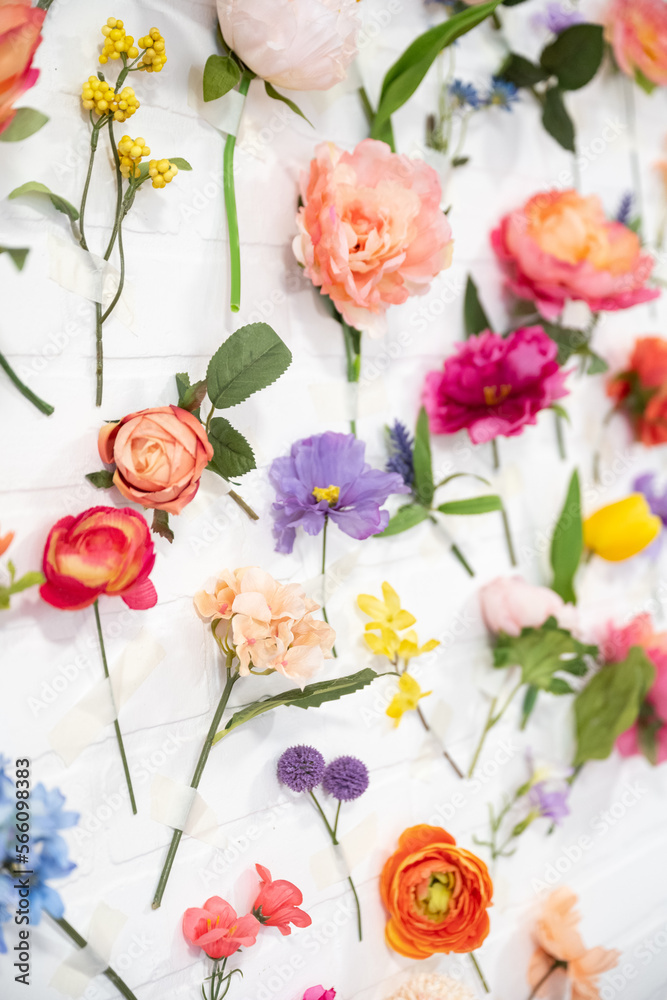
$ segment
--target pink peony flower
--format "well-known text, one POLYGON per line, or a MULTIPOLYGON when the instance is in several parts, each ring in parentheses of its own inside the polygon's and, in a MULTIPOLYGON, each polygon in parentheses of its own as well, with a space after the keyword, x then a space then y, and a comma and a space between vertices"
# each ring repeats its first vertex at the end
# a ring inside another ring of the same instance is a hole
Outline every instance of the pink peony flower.
POLYGON ((605 13, 605 37, 612 47, 616 61, 623 72, 634 79, 639 72, 651 85, 667 85, 667 6, 663 0, 612 0, 605 13))
POLYGON ((320 985, 307 988, 303 996, 303 1000, 334 1000, 336 993, 334 988, 326 989, 320 985))
POLYGON ((203 908, 190 908, 186 910, 183 919, 183 933, 190 943, 202 948, 209 957, 217 960, 223 957, 229 957, 242 947, 249 947, 255 944, 257 935, 261 927, 260 923, 252 913, 239 917, 231 905, 219 897, 213 896, 206 901, 203 908))
POLYGON ((0 134, 10 125, 16 113, 13 104, 24 92, 35 84, 39 76, 39 70, 32 67, 32 61, 36 50, 42 40, 40 32, 46 14, 46 10, 31 6, 30 0, 0 0, 0 134))
POLYGON ((312 918, 298 906, 303 902, 303 896, 300 890, 293 884, 286 880, 272 880, 270 870, 256 863, 256 869, 261 879, 259 892, 252 908, 253 915, 264 925, 277 927, 283 935, 290 935, 292 923, 296 927, 306 927, 312 925, 312 918))
POLYGON ((638 235, 621 223, 607 220, 598 196, 583 197, 573 190, 552 190, 535 195, 521 208, 506 215, 491 236, 492 246, 506 275, 507 286, 520 298, 533 301, 546 319, 556 319, 568 299, 584 301, 594 311, 610 311, 622 309, 656 298, 660 291, 646 287, 653 267, 652 256, 642 253, 638 235))
POLYGON ((519 636, 523 627, 539 627, 550 617, 554 616, 561 627, 571 629, 576 626, 577 619, 576 610, 573 606, 565 604, 558 594, 549 588, 530 584, 520 576, 516 575, 511 577, 499 577, 479 589, 479 595, 482 618, 487 628, 493 633, 497 634, 502 632, 511 636, 519 636))
POLYGON ((452 238, 449 222, 440 209, 441 189, 436 171, 425 163, 392 153, 387 144, 366 138, 350 154, 327 142, 318 146, 308 172, 304 172, 301 179, 302 206, 297 215, 298 234, 293 243, 294 253, 314 285, 330 298, 347 323, 376 337, 383 333, 385 312, 390 305, 404 303, 410 295, 426 293, 433 278, 452 263, 452 238))
POLYGON ((527 424, 536 424, 536 414, 567 394, 564 384, 567 374, 560 369, 556 360, 558 347, 539 325, 516 330, 505 338, 487 331, 469 338, 465 343, 458 345, 456 354, 446 360, 442 371, 428 372, 423 393, 423 399, 433 433, 453 433, 466 428, 473 444, 487 442, 499 436, 519 435, 527 424))

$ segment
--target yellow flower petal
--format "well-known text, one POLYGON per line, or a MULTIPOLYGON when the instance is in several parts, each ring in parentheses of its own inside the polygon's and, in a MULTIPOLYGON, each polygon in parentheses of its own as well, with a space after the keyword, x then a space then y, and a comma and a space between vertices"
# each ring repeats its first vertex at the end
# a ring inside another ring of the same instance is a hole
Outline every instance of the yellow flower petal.
POLYGON ((635 493, 619 501, 604 506, 584 521, 583 529, 585 546, 607 561, 622 561, 635 555, 648 546, 658 535, 662 526, 660 518, 652 514, 643 494, 635 493))
POLYGON ((382 591, 386 608, 390 616, 396 615, 400 610, 400 599, 397 593, 386 580, 382 585, 382 591))
POLYGON ((357 598, 357 602, 358 606, 363 612, 371 617, 384 620, 385 618, 385 605, 377 598, 368 594, 360 594, 357 598))

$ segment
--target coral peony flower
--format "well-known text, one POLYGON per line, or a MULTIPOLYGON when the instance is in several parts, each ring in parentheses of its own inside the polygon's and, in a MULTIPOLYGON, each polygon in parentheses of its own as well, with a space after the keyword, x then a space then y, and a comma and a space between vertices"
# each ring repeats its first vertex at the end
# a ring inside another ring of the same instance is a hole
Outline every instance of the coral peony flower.
POLYGON ((423 402, 428 414, 432 432, 447 434, 466 429, 473 444, 487 442, 499 436, 514 436, 521 433, 526 425, 536 423, 537 413, 569 393, 564 384, 568 373, 561 370, 557 362, 558 347, 539 325, 515 330, 506 338, 486 331, 457 346, 456 354, 446 360, 442 371, 432 371, 427 374, 423 395, 423 402))
POLYGON ((47 581, 39 588, 42 598, 55 607, 67 610, 77 610, 93 604, 100 595, 120 596, 130 608, 142 610, 152 607, 158 602, 155 589, 148 577, 156 560, 149 529, 144 519, 130 508, 92 507, 77 516, 68 516, 59 520, 48 535, 43 558, 43 571, 47 581))
POLYGON ((255 944, 257 935, 262 925, 253 914, 249 914, 239 917, 231 905, 219 897, 213 896, 206 901, 203 908, 190 908, 186 910, 183 919, 183 933, 190 943, 203 949, 210 958, 217 960, 224 957, 229 957, 242 947, 249 947, 255 944))
POLYGON ((487 909, 492 903, 493 886, 485 863, 469 851, 456 846, 455 839, 442 828, 419 824, 406 830, 399 839, 398 848, 385 864, 381 876, 381 896, 390 916, 385 931, 386 943, 400 954, 410 958, 423 959, 437 952, 469 952, 480 946, 489 933, 489 919, 487 909))
POLYGON ((323 530, 326 519, 330 518, 347 534, 356 539, 364 539, 385 529, 389 520, 389 513, 381 507, 391 493, 408 493, 409 489, 398 474, 375 470, 365 463, 365 445, 352 434, 325 433, 295 442, 289 456, 275 459, 270 468, 269 476, 277 494, 277 501, 271 506, 275 522, 274 535, 277 539, 276 552, 292 553, 297 526, 302 526, 308 535, 317 535, 323 530))
POLYGON ((293 90, 327 90, 344 79, 348 66, 357 53, 356 37, 361 25, 356 0, 216 0, 221 31, 225 42, 256 75, 277 86, 293 90))
POLYGON ((604 14, 605 37, 611 46, 618 65, 625 74, 638 80, 645 89, 650 90, 656 85, 661 86, 667 84, 667 7, 664 0, 611 0, 604 14))
POLYGON ((10 125, 16 113, 13 107, 14 102, 27 90, 37 82, 39 70, 32 68, 32 61, 36 50, 42 40, 40 32, 46 14, 46 10, 31 6, 30 0, 0 0, 0 134, 10 125))
POLYGON ((259 922, 264 925, 277 927, 283 936, 291 934, 291 923, 296 927, 306 927, 311 925, 312 921, 311 917, 303 910, 298 907, 303 901, 303 896, 300 890, 291 882, 284 880, 272 880, 270 870, 256 863, 256 869, 261 879, 259 892, 252 907, 252 912, 259 922))
POLYGON ((659 337, 639 337, 635 342, 627 368, 610 379, 607 385, 607 395, 616 402, 616 408, 625 413, 633 423, 639 440, 647 447, 667 442, 667 341, 659 337))
POLYGON ((293 242, 294 253, 314 285, 330 298, 347 323, 376 337, 383 333, 388 306, 405 302, 410 295, 426 293, 433 278, 451 264, 453 244, 449 222, 440 208, 441 190, 437 172, 423 161, 392 153, 388 144, 366 138, 350 154, 327 142, 318 146, 308 172, 304 172, 301 179, 302 205, 297 216, 299 234, 293 242))
POLYGON ((475 1000, 474 995, 464 984, 443 975, 422 973, 414 976, 400 986, 387 1000, 475 1000))
POLYGON ((506 215, 491 236, 492 246, 505 273, 507 286, 520 298, 532 301, 547 319, 556 319, 568 299, 584 301, 594 311, 610 311, 622 309, 656 298, 660 291, 646 287, 654 264, 652 256, 642 253, 638 236, 621 222, 607 220, 598 196, 583 197, 574 190, 551 190, 534 195, 523 207, 506 215))
POLYGON ((601 1000, 597 987, 597 980, 600 974, 616 967, 620 952, 597 947, 589 950, 585 948, 578 929, 580 918, 574 908, 577 902, 577 895, 568 887, 561 887, 550 894, 545 901, 535 929, 535 936, 538 947, 531 960, 527 975, 530 986, 535 990, 538 997, 548 995, 552 986, 563 993, 565 980, 569 980, 571 988, 570 1000, 601 1000))
POLYGON ((126 499, 137 502, 146 508, 154 508, 177 514, 193 499, 198 490, 201 474, 213 456, 213 451, 202 423, 188 411, 172 405, 147 409, 125 416, 118 422, 106 424, 99 432, 98 448, 102 461, 108 464, 115 463, 114 483, 126 499))
POLYGON ((576 609, 570 605, 566 605, 558 594, 549 588, 530 584, 520 576, 516 575, 511 577, 499 577, 480 588, 479 595, 482 618, 487 628, 494 634, 503 633, 512 636, 519 636, 523 628, 542 626, 549 617, 554 617, 562 628, 573 629, 577 620, 576 609))
POLYGON ((635 555, 647 547, 658 535, 662 527, 660 518, 652 514, 645 497, 640 493, 633 493, 622 500, 606 505, 598 510, 584 521, 583 528, 584 546, 607 561, 622 561, 635 555))

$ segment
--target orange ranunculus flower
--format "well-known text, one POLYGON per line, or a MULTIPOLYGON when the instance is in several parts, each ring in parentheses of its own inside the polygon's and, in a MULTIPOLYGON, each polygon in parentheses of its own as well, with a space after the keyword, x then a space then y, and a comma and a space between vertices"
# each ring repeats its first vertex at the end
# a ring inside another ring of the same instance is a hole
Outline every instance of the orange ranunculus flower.
POLYGON ((607 386, 607 394, 633 422, 639 440, 648 447, 667 442, 667 340, 654 336, 637 338, 626 369, 611 378, 607 386))
POLYGON ((189 412, 179 407, 172 405, 147 409, 123 417, 119 422, 106 424, 99 432, 98 447, 100 456, 106 464, 115 463, 114 484, 126 498, 148 508, 160 509, 178 515, 197 493, 201 475, 214 454, 203 424, 189 412))
POLYGON ((0 537, 0 555, 4 554, 10 546, 14 538, 14 532, 10 531, 5 535, 0 537))
POLYGON ((486 864, 474 854, 456 845, 454 838, 442 828, 422 824, 406 829, 400 838, 398 848, 384 865, 380 885, 383 902, 390 915, 385 930, 386 942, 393 950, 409 958, 424 959, 437 952, 467 953, 479 947, 490 932, 487 909, 492 903, 493 886, 486 864))
POLYGON ((40 32, 46 14, 46 10, 31 6, 30 0, 0 0, 0 134, 10 125, 15 115, 13 104, 24 92, 35 84, 39 75, 39 70, 32 68, 32 60, 35 52, 42 39, 40 32))

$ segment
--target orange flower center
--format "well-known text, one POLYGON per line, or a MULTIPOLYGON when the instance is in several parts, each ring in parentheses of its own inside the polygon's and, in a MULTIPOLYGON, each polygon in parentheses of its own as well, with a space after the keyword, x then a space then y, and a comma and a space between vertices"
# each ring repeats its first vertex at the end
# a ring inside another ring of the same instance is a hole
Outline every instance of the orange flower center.
POLYGON ((483 391, 485 402, 487 406, 496 406, 503 402, 510 394, 512 389, 511 385, 507 384, 503 384, 499 386, 487 386, 483 387, 483 391))

